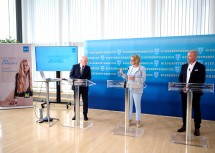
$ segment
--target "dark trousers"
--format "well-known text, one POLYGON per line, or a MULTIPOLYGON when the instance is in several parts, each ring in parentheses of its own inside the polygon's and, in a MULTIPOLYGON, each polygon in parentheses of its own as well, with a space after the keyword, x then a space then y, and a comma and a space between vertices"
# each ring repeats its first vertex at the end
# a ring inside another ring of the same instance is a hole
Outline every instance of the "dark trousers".
MULTIPOLYGON (((88 89, 80 87, 79 92, 79 102, 80 100, 80 94, 82 96, 83 104, 83 115, 87 115, 88 111, 88 89)), ((74 100, 76 98, 75 95, 75 91, 74 94, 74 100)), ((74 106, 74 110, 75 112, 75 108, 74 106)))
MULTIPOLYGON (((195 93, 193 93, 192 108, 194 114, 194 118, 195 128, 199 129, 201 126, 200 127, 201 121, 201 115, 200 102, 201 94, 195 93)), ((186 126, 186 121, 187 105, 187 94, 183 93, 181 94, 182 104, 182 114, 183 122, 183 126, 186 126)))

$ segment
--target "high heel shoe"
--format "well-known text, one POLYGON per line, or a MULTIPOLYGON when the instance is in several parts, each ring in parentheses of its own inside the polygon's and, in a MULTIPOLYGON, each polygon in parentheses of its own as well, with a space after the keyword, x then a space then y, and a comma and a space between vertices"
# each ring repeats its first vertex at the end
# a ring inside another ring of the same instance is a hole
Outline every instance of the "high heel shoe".
POLYGON ((141 127, 140 121, 137 121, 136 123, 136 127, 139 128, 141 127))
POLYGON ((132 120, 129 120, 129 126, 133 125, 132 124, 132 120))

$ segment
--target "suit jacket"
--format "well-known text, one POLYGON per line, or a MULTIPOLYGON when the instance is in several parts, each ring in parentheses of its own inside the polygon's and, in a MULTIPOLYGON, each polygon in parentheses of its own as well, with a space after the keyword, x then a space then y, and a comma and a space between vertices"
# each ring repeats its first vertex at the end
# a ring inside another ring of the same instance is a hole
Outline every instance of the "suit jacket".
MULTIPOLYGON (((81 76, 80 69, 80 64, 76 64, 75 66, 74 64, 70 72, 70 78, 73 79, 85 79, 90 80, 91 78, 91 71, 90 66, 86 65, 84 68, 83 73, 82 71, 82 75, 81 76)), ((80 87, 81 90, 87 90, 88 92, 88 87, 80 87)), ((74 89, 74 85, 72 88, 74 89)))
MULTIPOLYGON (((139 66, 134 73, 135 80, 134 81, 128 80, 128 82, 131 82, 138 83, 136 82, 140 83, 141 87, 142 88, 138 88, 132 89, 133 94, 134 93, 143 93, 143 85, 146 79, 146 68, 143 66, 139 66)), ((126 79, 127 79, 127 76, 131 74, 133 67, 134 66, 130 66, 128 70, 127 75, 123 74, 122 77, 126 79)))
MULTIPOLYGON (((206 74, 205 65, 202 64, 198 62, 196 62, 190 75, 190 78, 188 83, 203 83, 205 82, 205 78, 206 74)), ((182 64, 181 71, 179 77, 179 82, 184 83, 186 83, 187 73, 188 63, 187 63, 183 65, 182 64)))

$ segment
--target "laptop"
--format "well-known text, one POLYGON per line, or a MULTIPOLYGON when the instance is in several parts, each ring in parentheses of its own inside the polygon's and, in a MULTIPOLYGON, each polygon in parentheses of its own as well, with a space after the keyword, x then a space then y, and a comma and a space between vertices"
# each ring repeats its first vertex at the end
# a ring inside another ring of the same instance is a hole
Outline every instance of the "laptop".
POLYGON ((44 72, 42 71, 40 71, 40 73, 42 80, 50 82, 55 82, 63 80, 60 78, 46 78, 44 72))

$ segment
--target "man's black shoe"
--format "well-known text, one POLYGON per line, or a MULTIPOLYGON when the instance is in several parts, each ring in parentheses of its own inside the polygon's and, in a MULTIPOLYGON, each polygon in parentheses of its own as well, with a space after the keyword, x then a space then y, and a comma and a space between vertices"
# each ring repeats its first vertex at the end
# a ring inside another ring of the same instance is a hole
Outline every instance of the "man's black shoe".
POLYGON ((200 136, 200 130, 199 129, 195 129, 194 134, 196 136, 200 136))
POLYGON ((176 131, 179 132, 185 132, 186 131, 186 127, 184 126, 181 127, 181 128, 176 131))
POLYGON ((72 120, 76 120, 76 116, 75 115, 72 119, 72 120))
POLYGON ((87 121, 88 119, 88 118, 85 114, 84 116, 84 121, 87 121))

